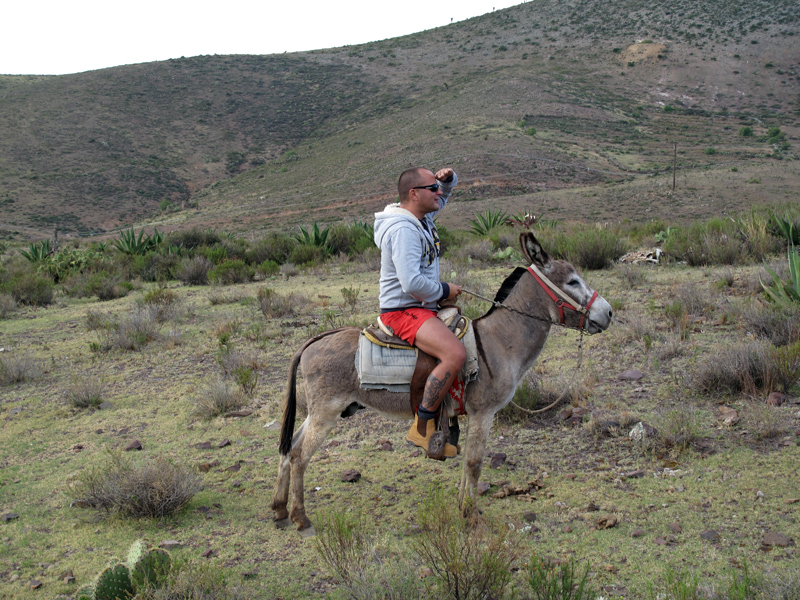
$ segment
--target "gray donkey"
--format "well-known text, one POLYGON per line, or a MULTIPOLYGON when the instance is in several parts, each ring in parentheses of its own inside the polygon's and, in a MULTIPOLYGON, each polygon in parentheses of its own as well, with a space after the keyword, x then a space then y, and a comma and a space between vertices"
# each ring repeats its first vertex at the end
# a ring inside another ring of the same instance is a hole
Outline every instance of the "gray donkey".
MULTIPOLYGON (((469 422, 458 504, 465 510, 474 508, 477 485, 483 462, 488 436, 495 414, 510 402, 519 383, 541 352, 552 325, 559 324, 592 334, 607 330, 612 320, 612 307, 580 278, 573 266, 564 261, 550 259, 531 232, 520 234, 521 248, 531 267, 517 269, 506 279, 495 299, 495 306, 487 314, 473 322, 479 357, 479 371, 477 379, 466 386, 466 406, 469 422)), ((389 418, 406 420, 414 419, 408 395, 389 391, 360 389, 355 363, 355 356, 360 329, 344 328, 322 334, 307 341, 293 356, 289 370, 280 445, 281 454, 275 493, 272 505, 277 526, 283 527, 292 522, 302 531, 312 527, 304 506, 304 475, 309 462, 339 418, 352 414, 356 408, 368 407, 389 418), (303 370, 307 417, 298 430, 294 432, 297 404, 296 379, 298 364, 303 370), (292 513, 287 510, 290 488, 292 493, 292 513)))

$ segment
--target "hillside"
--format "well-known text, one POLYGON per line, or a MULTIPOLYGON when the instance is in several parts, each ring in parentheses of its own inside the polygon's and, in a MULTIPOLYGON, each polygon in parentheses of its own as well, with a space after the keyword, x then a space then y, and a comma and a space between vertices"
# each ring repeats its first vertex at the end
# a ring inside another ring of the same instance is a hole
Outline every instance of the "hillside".
POLYGON ((300 222, 366 215, 393 198, 393 180, 405 166, 453 164, 462 176, 461 201, 474 201, 447 217, 461 220, 484 208, 534 206, 555 216, 594 220, 664 216, 688 218, 742 208, 753 202, 782 202, 796 192, 800 174, 794 157, 800 130, 800 96, 796 69, 800 55, 800 17, 792 0, 726 2, 670 0, 655 5, 639 0, 604 3, 595 0, 535 1, 419 34, 358 46, 274 56, 204 56, 51 77, 0 76, 0 236, 33 239, 50 234, 54 225, 71 234, 88 235, 147 220, 169 229, 197 224, 219 226, 242 232, 300 222), (673 142, 678 144, 679 183, 675 195, 665 202, 672 178, 673 142), (786 138, 770 145, 765 138, 769 127, 780 127, 786 138), (753 137, 738 135, 743 126, 752 127, 753 137))

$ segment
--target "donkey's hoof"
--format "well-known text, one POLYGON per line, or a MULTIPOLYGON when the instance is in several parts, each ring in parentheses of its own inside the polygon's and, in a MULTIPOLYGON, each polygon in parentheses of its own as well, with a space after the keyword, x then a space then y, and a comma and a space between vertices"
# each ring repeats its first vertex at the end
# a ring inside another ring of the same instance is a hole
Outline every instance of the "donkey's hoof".
POLYGON ((306 538, 310 538, 315 536, 316 532, 312 524, 307 527, 299 530, 301 537, 306 538))
POLYGON ((274 524, 277 529, 285 529, 292 525, 291 519, 287 517, 282 519, 274 519, 274 524))

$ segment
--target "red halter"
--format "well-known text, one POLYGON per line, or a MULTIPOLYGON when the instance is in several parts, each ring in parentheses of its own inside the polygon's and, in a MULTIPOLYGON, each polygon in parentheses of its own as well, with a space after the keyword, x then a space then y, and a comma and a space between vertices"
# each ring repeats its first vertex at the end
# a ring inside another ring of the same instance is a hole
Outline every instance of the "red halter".
POLYGON ((585 319, 593 303, 599 294, 595 291, 586 305, 582 307, 569 297, 542 274, 537 274, 538 268, 532 265, 527 269, 534 278, 554 302, 559 310, 560 320, 560 324, 565 325, 565 319, 564 308, 576 311, 581 313, 578 331, 582 331, 585 319), (556 291, 561 298, 557 297, 556 291))

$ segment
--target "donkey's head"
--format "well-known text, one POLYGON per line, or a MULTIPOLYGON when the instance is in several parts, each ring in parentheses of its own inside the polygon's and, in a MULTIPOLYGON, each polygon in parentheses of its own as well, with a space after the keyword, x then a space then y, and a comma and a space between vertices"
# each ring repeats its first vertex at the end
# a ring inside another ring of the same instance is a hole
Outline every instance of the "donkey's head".
POLYGON ((583 329, 590 333, 598 333, 607 329, 611 323, 613 311, 609 303, 588 286, 570 263, 560 260, 551 260, 531 232, 520 234, 520 244, 523 253, 530 263, 529 272, 552 300, 549 312, 553 321, 575 329, 583 329))

